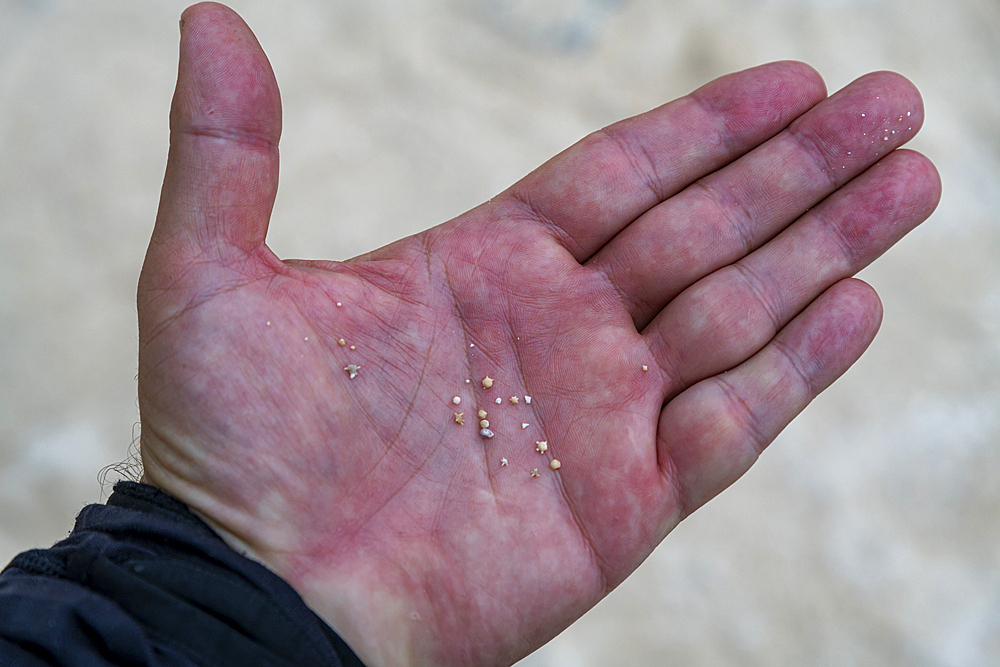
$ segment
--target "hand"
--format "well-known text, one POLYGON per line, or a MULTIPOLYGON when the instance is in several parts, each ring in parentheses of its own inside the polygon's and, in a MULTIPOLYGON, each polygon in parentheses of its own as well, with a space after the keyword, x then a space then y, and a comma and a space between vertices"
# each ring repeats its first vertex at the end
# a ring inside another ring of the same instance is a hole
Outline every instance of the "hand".
POLYGON ((819 75, 801 63, 776 63, 720 78, 685 98, 592 134, 486 204, 430 230, 347 262, 281 261, 264 244, 278 179, 279 94, 269 64, 246 25, 221 5, 201 4, 184 12, 178 85, 171 114, 171 145, 161 204, 139 285, 141 446, 146 480, 190 504, 230 542, 281 575, 371 665, 508 665, 552 638, 628 576, 677 523, 737 479, 792 418, 860 356, 880 325, 880 303, 872 288, 850 277, 928 216, 939 197, 939 179, 928 159, 898 148, 918 131, 923 117, 919 94, 905 79, 890 73, 869 74, 828 99, 819 75), (479 410, 486 409, 493 439, 480 437, 479 410))

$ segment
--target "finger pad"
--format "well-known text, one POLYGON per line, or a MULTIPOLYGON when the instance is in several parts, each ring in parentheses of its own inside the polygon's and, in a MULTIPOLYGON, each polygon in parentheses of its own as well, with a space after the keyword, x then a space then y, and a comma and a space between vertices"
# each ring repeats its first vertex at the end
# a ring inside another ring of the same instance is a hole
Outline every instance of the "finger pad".
POLYGON ((210 3, 203 3, 190 8, 182 15, 180 72, 171 117, 172 130, 200 134, 212 134, 239 140, 243 143, 262 142, 270 147, 276 144, 281 130, 280 96, 270 64, 251 30, 235 12, 221 5, 210 3))

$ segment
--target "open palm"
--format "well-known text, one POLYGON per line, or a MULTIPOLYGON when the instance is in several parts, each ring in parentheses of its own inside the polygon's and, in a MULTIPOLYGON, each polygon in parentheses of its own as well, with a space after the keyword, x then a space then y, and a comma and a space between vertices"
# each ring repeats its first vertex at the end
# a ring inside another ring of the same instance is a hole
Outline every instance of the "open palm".
POLYGON ((139 284, 143 479, 185 500, 233 544, 281 574, 369 665, 507 665, 550 639, 620 583, 680 520, 738 478, 785 425, 859 356, 877 331, 881 313, 876 294, 850 277, 929 215, 939 196, 938 176, 925 157, 896 149, 916 133, 923 117, 919 95, 905 79, 889 73, 870 74, 828 99, 819 76, 802 64, 778 63, 724 77, 680 100, 589 136, 493 200, 447 223, 347 262, 280 261, 264 244, 277 184, 280 101, 270 66, 249 30, 235 14, 220 5, 201 4, 185 12, 178 86, 171 117, 171 149, 160 210, 139 284), (481 435, 479 410, 486 410, 492 439, 481 435))

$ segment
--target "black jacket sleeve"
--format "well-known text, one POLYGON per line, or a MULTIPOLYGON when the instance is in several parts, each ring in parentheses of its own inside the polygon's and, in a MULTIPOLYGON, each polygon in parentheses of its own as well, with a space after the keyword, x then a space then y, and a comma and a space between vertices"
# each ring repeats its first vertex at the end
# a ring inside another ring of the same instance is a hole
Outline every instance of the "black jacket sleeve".
POLYGON ((182 503, 151 486, 120 481, 106 505, 90 505, 81 512, 69 537, 49 549, 29 551, 16 556, 0 575, 0 665, 7 667, 60 665, 70 667, 146 666, 160 667, 364 667, 345 643, 306 606, 294 590, 268 569, 236 553, 182 503))

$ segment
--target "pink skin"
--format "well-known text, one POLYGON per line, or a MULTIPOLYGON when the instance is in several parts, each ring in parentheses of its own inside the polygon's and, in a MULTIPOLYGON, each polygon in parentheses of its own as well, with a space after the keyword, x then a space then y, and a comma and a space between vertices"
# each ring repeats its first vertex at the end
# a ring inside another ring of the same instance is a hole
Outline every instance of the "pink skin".
POLYGON ((917 132, 923 115, 919 93, 898 74, 870 73, 828 99, 820 76, 802 63, 775 63, 717 79, 692 95, 590 135, 484 205, 430 230, 347 262, 281 261, 264 244, 277 184, 281 101, 268 63, 248 27, 228 8, 207 2, 184 12, 178 85, 171 115, 171 144, 160 209, 139 284, 141 446, 146 480, 187 502, 228 540, 284 577, 369 665, 505 665, 525 655, 559 633, 629 575, 677 523, 737 479, 789 421, 860 356, 878 330, 882 308, 872 288, 850 277, 931 214, 940 195, 938 175, 924 156, 897 149, 917 132), (483 441, 475 414, 485 408, 497 437, 483 441), (511 395, 532 395, 532 404, 507 402, 511 395), (351 362, 361 367, 353 381, 343 369, 351 362), (535 440, 548 440, 548 453, 535 452, 535 440), (487 375, 497 380, 488 391, 479 382, 487 375))

